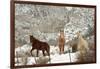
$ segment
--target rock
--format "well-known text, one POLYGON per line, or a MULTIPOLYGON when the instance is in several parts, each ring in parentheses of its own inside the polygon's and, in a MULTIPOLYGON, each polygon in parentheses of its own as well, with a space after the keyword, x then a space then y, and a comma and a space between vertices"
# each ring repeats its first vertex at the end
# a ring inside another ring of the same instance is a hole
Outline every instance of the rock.
POLYGON ((21 57, 26 56, 24 55, 30 56, 30 54, 31 46, 27 44, 24 45, 20 47, 15 48, 15 57, 21 57))

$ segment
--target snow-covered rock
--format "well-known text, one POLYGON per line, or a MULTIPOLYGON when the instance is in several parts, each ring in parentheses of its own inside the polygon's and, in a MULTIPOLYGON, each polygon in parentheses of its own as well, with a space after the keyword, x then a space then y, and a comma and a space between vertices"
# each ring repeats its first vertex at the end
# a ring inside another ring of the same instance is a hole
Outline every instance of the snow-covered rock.
POLYGON ((31 46, 27 44, 24 45, 20 47, 15 48, 15 57, 22 57, 26 55, 30 55, 31 46))
POLYGON ((70 57, 68 52, 67 54, 63 54, 59 55, 60 54, 51 55, 51 63, 66 63, 75 62, 77 60, 76 57, 76 53, 70 53, 70 57))
POLYGON ((36 64, 35 58, 33 57, 28 57, 28 58, 27 62, 28 60, 27 65, 31 65, 36 64))
POLYGON ((66 53, 66 54, 61 54, 61 55, 60 54, 50 55, 50 59, 49 56, 46 56, 44 57, 44 56, 40 56, 40 57, 27 57, 27 59, 23 59, 23 58, 17 58, 15 59, 16 64, 15 65, 34 65, 34 64, 49 64, 49 63, 70 63, 70 62, 76 62, 77 61, 77 53, 66 53), (19 62, 17 62, 18 60, 19 62), (25 61, 23 62, 23 61, 25 61), (24 63, 24 62, 26 62, 24 63))

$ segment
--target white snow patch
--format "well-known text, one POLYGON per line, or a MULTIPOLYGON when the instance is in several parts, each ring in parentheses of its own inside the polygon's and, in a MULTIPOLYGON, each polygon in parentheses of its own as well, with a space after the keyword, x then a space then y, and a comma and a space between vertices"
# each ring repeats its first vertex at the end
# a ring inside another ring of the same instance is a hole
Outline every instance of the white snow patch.
POLYGON ((28 60, 27 65, 31 65, 36 64, 35 59, 34 57, 28 57, 27 62, 28 60))
MULTIPOLYGON (((37 63, 37 64, 44 64, 45 63, 45 64, 49 64, 49 63, 70 63, 70 62, 75 62, 78 59, 76 58, 76 53, 70 53, 70 56, 69 56, 69 53, 66 54, 61 54, 61 55, 59 54, 51 55, 50 58, 52 60, 49 62, 49 57, 47 56, 46 57, 29 57, 27 58, 27 64, 26 65, 32 65, 37 63), (71 60, 70 60, 71 57, 71 60), (72 56, 70 57, 70 56, 72 56)), ((18 58, 20 62, 15 64, 15 65, 24 65, 23 62, 21 62, 21 58, 18 58)), ((17 61, 17 58, 16 58, 16 61, 17 61)))
MULTIPOLYGON (((49 57, 47 56, 44 57, 42 51, 39 51, 39 57, 34 56, 34 57, 29 56, 28 57, 25 53, 29 51, 30 53, 31 46, 27 45, 25 45, 23 46, 19 48, 19 47, 14 50, 19 53, 17 55, 22 55, 22 57, 18 57, 18 56, 15 58, 15 63, 17 64, 14 64, 18 66, 21 65, 27 65, 40 64, 44 64, 57 63, 65 63, 76 62, 77 58, 77 52, 73 53, 69 53, 68 50, 69 46, 66 45, 64 49, 64 54, 59 54, 59 47, 57 46, 50 46, 50 63, 49 61, 49 57), (23 57, 25 57, 26 55, 26 58, 23 57)), ((33 54, 36 55, 36 50, 35 51, 34 49, 33 54)))
POLYGON ((31 46, 27 44, 24 45, 20 47, 16 48, 15 49, 15 56, 22 56, 22 57, 26 55, 26 53, 30 52, 31 48, 31 46))
POLYGON ((76 59, 76 54, 75 53, 70 53, 70 56, 69 56, 69 53, 66 54, 61 54, 60 56, 59 54, 51 55, 51 63, 67 63, 67 62, 75 62, 77 59, 76 59), (72 59, 70 60, 70 58, 72 59), (71 57, 70 57, 71 56, 71 57))

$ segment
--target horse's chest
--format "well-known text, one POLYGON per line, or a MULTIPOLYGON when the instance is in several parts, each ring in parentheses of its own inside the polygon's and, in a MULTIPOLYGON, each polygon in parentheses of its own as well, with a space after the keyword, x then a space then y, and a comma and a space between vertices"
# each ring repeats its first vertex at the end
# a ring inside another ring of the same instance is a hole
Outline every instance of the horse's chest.
POLYGON ((59 40, 60 43, 63 43, 65 41, 64 37, 60 37, 59 40))

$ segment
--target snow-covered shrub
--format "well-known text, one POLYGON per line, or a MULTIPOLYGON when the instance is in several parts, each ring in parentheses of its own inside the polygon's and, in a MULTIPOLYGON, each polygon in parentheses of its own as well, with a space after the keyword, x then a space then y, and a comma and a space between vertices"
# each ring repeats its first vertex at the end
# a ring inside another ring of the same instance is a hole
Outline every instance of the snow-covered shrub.
POLYGON ((77 50, 77 45, 78 41, 77 38, 75 38, 71 40, 66 43, 68 45, 72 48, 72 51, 70 52, 76 52, 77 50))
POLYGON ((45 56, 40 56, 39 58, 35 59, 37 65, 38 64, 47 64, 50 60, 51 59, 47 56, 43 57, 45 56))
POLYGON ((30 56, 30 54, 31 46, 27 44, 24 45, 20 47, 15 48, 15 57, 21 57, 26 56, 24 55, 30 56))
POLYGON ((28 60, 27 62, 28 57, 26 56, 24 56, 20 58, 19 57, 15 58, 15 65, 27 65, 28 60))
POLYGON ((93 51, 88 51, 88 52, 83 54, 79 53, 77 56, 77 61, 75 62, 95 62, 95 52, 93 51))

